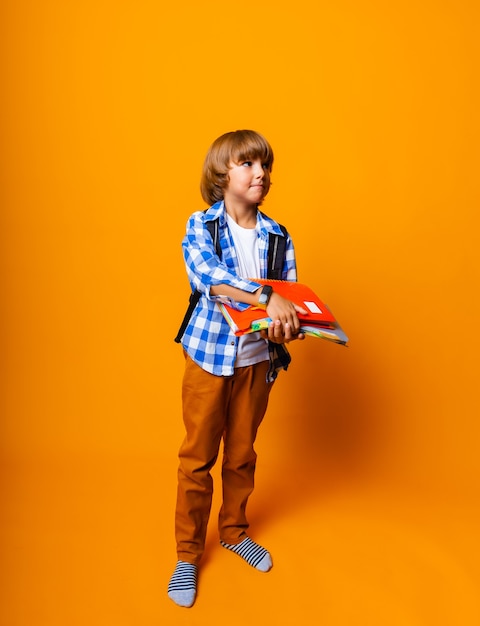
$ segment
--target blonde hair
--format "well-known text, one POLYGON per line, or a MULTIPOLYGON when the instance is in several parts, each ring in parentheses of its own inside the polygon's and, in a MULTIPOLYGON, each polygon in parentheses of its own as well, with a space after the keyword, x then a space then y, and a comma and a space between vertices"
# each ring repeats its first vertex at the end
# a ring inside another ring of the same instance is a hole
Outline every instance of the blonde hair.
MULTIPOLYGON (((229 182, 228 174, 230 162, 238 163, 259 158, 267 167, 268 175, 271 172, 274 158, 273 151, 269 143, 261 134, 251 130, 238 130, 236 131, 228 132, 217 138, 209 148, 204 162, 200 188, 202 197, 207 204, 211 205, 223 199, 225 190, 229 182)), ((266 192, 268 193, 270 182, 268 177, 266 192)))

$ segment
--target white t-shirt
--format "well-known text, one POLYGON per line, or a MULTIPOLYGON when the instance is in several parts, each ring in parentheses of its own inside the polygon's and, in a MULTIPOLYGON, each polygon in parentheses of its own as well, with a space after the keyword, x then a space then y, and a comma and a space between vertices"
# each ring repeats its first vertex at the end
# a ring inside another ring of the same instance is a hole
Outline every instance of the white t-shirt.
MULTIPOLYGON (((227 222, 234 242, 239 268, 239 275, 245 278, 253 278, 260 277, 260 262, 258 244, 258 235, 257 228, 251 229, 247 229, 239 226, 231 216, 227 214, 227 222)), ((260 335, 260 333, 256 332, 239 337, 239 341, 235 367, 243 367, 264 361, 269 359, 268 344, 260 335)))

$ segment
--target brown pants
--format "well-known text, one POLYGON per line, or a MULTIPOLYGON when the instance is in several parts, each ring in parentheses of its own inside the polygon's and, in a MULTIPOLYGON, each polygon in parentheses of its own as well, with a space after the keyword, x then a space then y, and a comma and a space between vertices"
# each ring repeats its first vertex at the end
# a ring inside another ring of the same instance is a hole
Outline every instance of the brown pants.
POLYGON ((182 390, 183 402, 183 417, 186 430, 186 435, 179 452, 178 490, 175 522, 178 559, 198 565, 204 550, 205 540, 213 493, 213 481, 210 471, 216 462, 222 437, 224 441, 224 453, 222 467, 223 501, 219 516, 219 539, 231 544, 239 543, 245 536, 248 525, 246 517, 246 505, 254 486, 254 477, 256 458, 254 447, 257 431, 265 413, 272 384, 265 381, 269 363, 265 361, 254 365, 236 369, 232 377, 215 376, 203 370, 187 356, 182 390))

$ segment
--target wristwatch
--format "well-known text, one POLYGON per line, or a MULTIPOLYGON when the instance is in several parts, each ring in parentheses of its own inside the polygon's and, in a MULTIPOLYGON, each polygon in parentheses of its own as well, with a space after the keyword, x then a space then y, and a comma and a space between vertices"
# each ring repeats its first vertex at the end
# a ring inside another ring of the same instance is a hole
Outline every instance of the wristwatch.
POLYGON ((273 288, 269 285, 264 285, 261 291, 258 302, 258 307, 264 309, 266 309, 271 296, 273 292, 273 288))

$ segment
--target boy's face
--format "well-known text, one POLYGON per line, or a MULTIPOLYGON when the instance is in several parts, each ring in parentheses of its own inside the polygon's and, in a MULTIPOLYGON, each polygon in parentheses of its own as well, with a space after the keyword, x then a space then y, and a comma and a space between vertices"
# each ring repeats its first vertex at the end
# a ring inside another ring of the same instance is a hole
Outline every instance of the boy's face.
POLYGON ((267 195, 270 185, 270 173, 267 165, 257 158, 253 160, 245 161, 238 163, 230 162, 227 187, 224 191, 224 198, 226 203, 247 205, 255 208, 263 199, 267 195))

